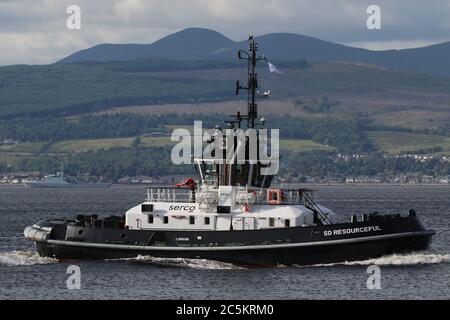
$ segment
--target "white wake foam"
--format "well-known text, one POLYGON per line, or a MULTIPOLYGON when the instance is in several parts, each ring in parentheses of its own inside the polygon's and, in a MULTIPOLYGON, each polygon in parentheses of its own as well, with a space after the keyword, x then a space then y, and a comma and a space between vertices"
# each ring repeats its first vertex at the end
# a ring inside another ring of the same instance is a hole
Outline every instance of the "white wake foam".
POLYGON ((372 265, 385 266, 399 266, 420 265, 435 264, 446 263, 450 263, 450 254, 433 254, 417 253, 415 254, 396 254, 385 256, 378 258, 370 259, 362 261, 357 261, 345 262, 329 264, 319 264, 314 266, 329 266, 340 265, 355 266, 359 265, 364 266, 372 265))
POLYGON ((37 265, 42 264, 49 264, 59 262, 55 259, 44 257, 40 257, 37 252, 29 251, 14 251, 12 252, 4 252, 0 253, 0 265, 17 266, 37 265))
POLYGON ((198 259, 176 258, 161 258, 149 256, 137 256, 139 257, 128 259, 121 259, 141 263, 145 263, 158 266, 169 267, 190 268, 194 269, 211 270, 239 269, 242 269, 234 264, 210 260, 204 259, 198 259))

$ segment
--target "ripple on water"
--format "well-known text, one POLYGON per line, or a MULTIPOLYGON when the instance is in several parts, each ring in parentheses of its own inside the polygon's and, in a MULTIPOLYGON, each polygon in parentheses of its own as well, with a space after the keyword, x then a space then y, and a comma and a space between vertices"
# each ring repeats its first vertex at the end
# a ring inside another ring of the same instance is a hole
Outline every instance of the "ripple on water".
POLYGON ((435 264, 446 263, 450 263, 450 254, 436 254, 416 253, 414 254, 396 254, 384 256, 379 258, 369 259, 361 261, 352 261, 336 263, 328 264, 321 264, 313 265, 318 267, 323 266, 345 265, 350 266, 367 266, 371 265, 386 266, 401 266, 422 265, 435 264))
POLYGON ((12 252, 4 252, 0 253, 0 265, 15 266, 22 266, 41 265, 46 264, 57 263, 58 260, 50 258, 44 257, 40 257, 37 252, 29 251, 14 251, 12 252))
POLYGON ((144 256, 140 255, 135 258, 115 259, 112 261, 128 261, 133 263, 154 265, 153 266, 167 267, 188 268, 206 270, 221 270, 242 269, 242 268, 233 264, 218 261, 203 259, 174 258, 163 258, 148 256, 144 256))

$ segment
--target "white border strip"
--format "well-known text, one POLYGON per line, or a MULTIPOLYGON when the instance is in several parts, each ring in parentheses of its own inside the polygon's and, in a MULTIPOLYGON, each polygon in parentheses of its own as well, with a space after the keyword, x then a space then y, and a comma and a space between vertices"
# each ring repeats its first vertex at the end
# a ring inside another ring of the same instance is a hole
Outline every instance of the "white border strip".
POLYGON ((273 249, 299 247, 316 246, 362 242, 408 237, 434 235, 435 231, 420 231, 418 232, 411 232, 395 234, 373 236, 358 238, 312 242, 266 245, 252 245, 212 247, 165 247, 145 246, 123 245, 112 244, 90 243, 78 242, 59 240, 47 240, 46 243, 58 245, 78 247, 110 249, 125 250, 148 251, 222 251, 245 250, 252 250, 273 249))

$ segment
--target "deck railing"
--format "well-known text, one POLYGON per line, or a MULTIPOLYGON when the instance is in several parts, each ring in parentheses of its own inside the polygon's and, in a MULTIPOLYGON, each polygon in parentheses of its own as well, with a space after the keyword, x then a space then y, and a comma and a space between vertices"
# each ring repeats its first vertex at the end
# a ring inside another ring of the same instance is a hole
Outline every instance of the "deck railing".
MULTIPOLYGON (((191 203, 195 202, 195 192, 189 188, 165 187, 151 187, 147 189, 147 201, 152 202, 164 202, 187 203, 191 203)), ((280 199, 280 204, 287 205, 308 205, 312 206, 314 202, 312 198, 312 190, 306 189, 280 189, 282 193, 282 197, 280 199)), ((255 194, 256 198, 255 204, 270 204, 268 197, 268 190, 276 190, 276 188, 266 189, 251 189, 243 187, 238 187, 238 192, 251 192, 255 194)))
POLYGON ((195 202, 194 192, 189 188, 164 187, 158 187, 154 188, 147 188, 147 202, 165 202, 186 203, 191 203, 195 202))

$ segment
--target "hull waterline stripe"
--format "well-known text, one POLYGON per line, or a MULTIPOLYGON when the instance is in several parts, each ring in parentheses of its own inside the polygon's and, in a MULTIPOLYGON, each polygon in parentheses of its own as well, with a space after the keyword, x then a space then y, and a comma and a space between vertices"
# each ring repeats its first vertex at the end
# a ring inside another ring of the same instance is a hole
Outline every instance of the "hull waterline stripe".
POLYGON ((60 240, 47 240, 46 243, 58 245, 78 247, 95 248, 126 250, 149 251, 225 251, 248 250, 278 249, 285 248, 305 247, 310 246, 317 246, 352 243, 374 241, 379 240, 401 238, 419 236, 431 236, 436 233, 433 231, 420 231, 418 232, 411 232, 395 234, 372 236, 367 237, 337 240, 298 243, 263 245, 234 246, 212 247, 165 247, 145 246, 125 245, 77 242, 60 240))

